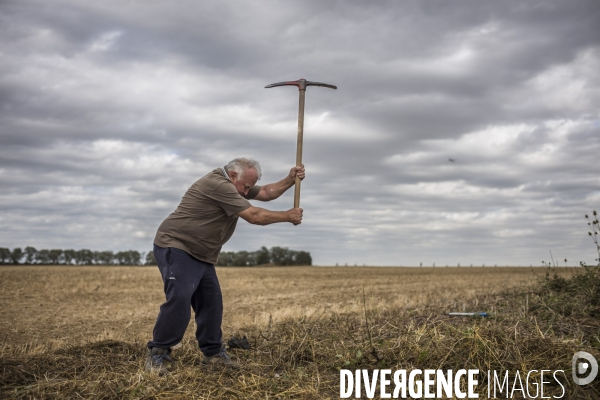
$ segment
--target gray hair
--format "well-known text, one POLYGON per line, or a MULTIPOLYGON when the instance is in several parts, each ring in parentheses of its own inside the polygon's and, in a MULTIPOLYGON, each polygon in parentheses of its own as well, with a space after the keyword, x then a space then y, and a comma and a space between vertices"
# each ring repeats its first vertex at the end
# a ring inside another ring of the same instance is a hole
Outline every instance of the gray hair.
POLYGON ((238 178, 241 179, 245 171, 250 168, 254 168, 257 173, 257 180, 260 180, 262 175, 261 167, 258 161, 251 158, 245 157, 240 157, 232 160, 225 167, 225 171, 230 172, 234 171, 238 174, 238 178))

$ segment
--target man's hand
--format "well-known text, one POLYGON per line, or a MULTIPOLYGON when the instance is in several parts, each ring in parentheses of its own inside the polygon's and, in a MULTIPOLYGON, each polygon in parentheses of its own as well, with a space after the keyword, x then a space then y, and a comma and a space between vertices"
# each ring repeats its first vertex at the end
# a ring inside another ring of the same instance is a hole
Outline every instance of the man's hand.
POLYGON ((298 225, 301 223, 303 215, 303 209, 301 208, 293 208, 287 211, 288 217, 288 221, 294 224, 294 225, 298 225))
POLYGON ((305 178, 305 168, 303 164, 302 164, 299 166, 294 167, 290 170, 289 177, 295 180, 295 179, 297 175, 299 179, 302 180, 305 178))
POLYGON ((270 201, 278 198, 287 190, 291 187, 295 185, 295 180, 296 176, 301 180, 303 180, 305 176, 305 171, 303 163, 302 165, 291 168, 289 174, 279 182, 269 184, 261 186, 261 190, 259 192, 254 198, 255 200, 264 201, 270 201))

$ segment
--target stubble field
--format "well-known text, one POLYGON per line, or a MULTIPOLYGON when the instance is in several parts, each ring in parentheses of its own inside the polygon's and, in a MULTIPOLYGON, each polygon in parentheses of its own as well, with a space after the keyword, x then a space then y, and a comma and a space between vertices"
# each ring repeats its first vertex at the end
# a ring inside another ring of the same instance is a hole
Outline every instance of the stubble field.
MULTIPOLYGON (((160 378, 144 371, 145 343, 151 338, 152 326, 164 297, 161 278, 156 267, 60 267, 24 266, 0 268, 0 374, 0 398, 339 398, 339 369, 479 368, 486 369, 566 369, 575 350, 585 350, 597 356, 600 345, 598 326, 587 321, 582 328, 571 319, 544 311, 547 302, 539 290, 542 268, 448 268, 296 267, 218 268, 224 300, 223 340, 236 336, 248 336, 252 350, 232 350, 229 354, 243 366, 240 372, 202 368, 199 364, 201 356, 194 339, 193 318, 180 348, 173 351, 174 364, 169 375, 160 378), (453 311, 490 311, 492 318, 450 318, 444 314, 453 311)), ((600 398, 597 384, 581 388, 565 382, 568 393, 583 399, 600 398)), ((575 269, 557 269, 559 276, 571 277, 575 269)))

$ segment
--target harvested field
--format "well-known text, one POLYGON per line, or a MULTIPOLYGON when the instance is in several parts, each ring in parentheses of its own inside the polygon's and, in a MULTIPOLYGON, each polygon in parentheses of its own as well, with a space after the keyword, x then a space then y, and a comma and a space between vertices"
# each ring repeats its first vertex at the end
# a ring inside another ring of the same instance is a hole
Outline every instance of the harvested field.
MULTIPOLYGON (((575 351, 584 350, 598 356, 600 346, 598 318, 576 315, 560 316, 540 290, 544 269, 518 268, 362 268, 308 267, 222 268, 218 270, 225 303, 224 338, 247 335, 254 349, 247 351, 235 350, 230 352, 243 366, 241 374, 201 369, 200 354, 193 336, 193 320, 180 349, 174 351, 175 364, 171 375, 159 378, 144 371, 145 343, 149 340, 158 309, 163 300, 162 284, 157 267, 0 267, 0 329, 2 333, 0 397, 13 398, 270 398, 339 398, 339 369, 412 368, 504 370, 563 369, 568 378, 564 383, 570 398, 600 399, 597 381, 585 387, 574 386, 570 381, 570 359, 575 351), (495 315, 492 319, 450 318, 443 314, 450 311, 487 311, 495 315)), ((559 276, 572 277, 574 269, 558 269, 559 276)), ((554 385, 548 392, 560 394, 560 386, 554 385)))
MULTIPOLYGON (((368 307, 381 310, 404 308, 413 310, 431 307, 446 307, 448 311, 462 311, 470 298, 485 298, 504 289, 530 286, 536 279, 530 268, 382 268, 290 267, 240 268, 217 268, 224 298, 224 335, 232 334, 245 327, 257 325, 264 327, 269 321, 278 322, 288 318, 299 319, 320 311, 363 314, 362 289, 364 285, 368 307)), ((149 339, 159 306, 164 300, 160 275, 156 267, 68 267, 64 266, 34 267, 0 267, 1 282, 11 282, 0 287, 0 303, 2 310, 0 329, 5 334, 4 342, 11 345, 36 344, 47 346, 61 346, 66 342, 70 344, 81 344, 99 337, 149 339)), ((193 338, 193 329, 188 329, 188 334, 193 338)))

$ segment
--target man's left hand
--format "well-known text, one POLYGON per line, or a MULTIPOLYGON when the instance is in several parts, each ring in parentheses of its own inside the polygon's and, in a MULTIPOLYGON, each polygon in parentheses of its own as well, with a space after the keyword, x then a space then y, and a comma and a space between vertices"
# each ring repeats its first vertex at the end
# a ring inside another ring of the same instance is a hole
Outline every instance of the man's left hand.
POLYGON ((294 167, 290 170, 289 177, 293 179, 295 179, 297 175, 299 179, 302 180, 305 178, 305 168, 303 164, 302 164, 299 166, 294 167))

